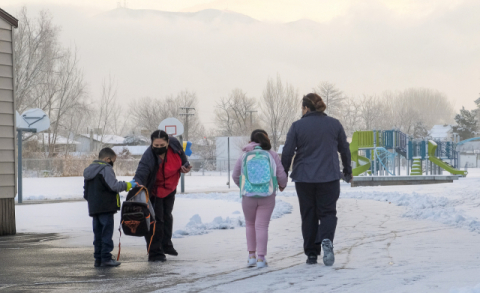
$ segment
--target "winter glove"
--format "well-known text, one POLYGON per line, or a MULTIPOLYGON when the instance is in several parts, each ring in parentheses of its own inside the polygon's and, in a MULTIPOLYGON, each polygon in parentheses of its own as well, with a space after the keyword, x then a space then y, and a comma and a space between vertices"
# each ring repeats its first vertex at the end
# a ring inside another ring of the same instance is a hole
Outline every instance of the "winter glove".
POLYGON ((127 192, 131 189, 136 187, 137 185, 137 184, 133 179, 132 181, 125 183, 127 184, 127 188, 126 190, 127 192))

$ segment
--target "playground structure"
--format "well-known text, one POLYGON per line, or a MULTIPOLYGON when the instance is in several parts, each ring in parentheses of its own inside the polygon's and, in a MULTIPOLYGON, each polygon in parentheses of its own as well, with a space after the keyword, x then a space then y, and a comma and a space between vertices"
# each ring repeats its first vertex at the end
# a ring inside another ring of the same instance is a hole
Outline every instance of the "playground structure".
MULTIPOLYGON (((437 182, 442 174, 442 169, 457 177, 467 175, 466 171, 457 170, 458 160, 458 154, 455 150, 456 144, 452 142, 435 141, 424 139, 411 139, 403 132, 396 130, 374 130, 372 131, 356 131, 353 135, 350 147, 352 161, 354 165, 353 176, 362 176, 362 175, 374 177, 395 176, 400 176, 406 180, 419 182, 413 184, 418 184, 423 180, 429 181, 431 179, 425 178, 425 175, 436 176, 439 178, 432 178, 437 182), (402 160, 406 170, 406 177, 402 176, 402 160), (414 176, 422 176, 417 178, 414 176)), ((451 181, 457 179, 450 176, 446 177, 441 180, 451 181)), ((378 181, 387 181, 383 179, 378 181)))

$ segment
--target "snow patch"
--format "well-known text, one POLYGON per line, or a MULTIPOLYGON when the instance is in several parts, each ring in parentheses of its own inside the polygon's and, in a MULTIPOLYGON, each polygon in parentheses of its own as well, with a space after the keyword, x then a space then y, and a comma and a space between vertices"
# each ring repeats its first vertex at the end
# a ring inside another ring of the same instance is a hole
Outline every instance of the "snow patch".
POLYGON ((475 287, 471 288, 466 287, 457 289, 452 289, 451 288, 450 293, 480 293, 480 284, 477 284, 475 287))
POLYGON ((410 194, 406 194, 397 192, 377 192, 379 191, 359 192, 350 192, 342 193, 341 197, 344 198, 367 199, 372 200, 389 202, 399 206, 403 206, 407 208, 407 210, 403 216, 408 218, 426 220, 432 220, 445 224, 462 228, 466 228, 473 232, 480 233, 480 223, 477 218, 466 216, 463 211, 454 209, 454 203, 444 197, 428 196, 419 194, 414 192, 410 194))
MULTIPOLYGON (((200 235, 209 233, 212 230, 218 230, 233 229, 239 227, 245 227, 245 219, 243 215, 240 215, 236 217, 216 217, 212 222, 208 223, 203 223, 201 217, 196 213, 190 220, 184 229, 176 230, 173 234, 173 238, 181 238, 185 236, 200 235)), ((272 220, 279 218, 286 214, 290 214, 292 211, 292 206, 288 203, 278 199, 276 199, 275 207, 271 217, 272 220)), ((225 200, 225 198, 233 200, 233 197, 225 197, 225 193, 223 199, 221 200, 225 200)), ((193 194, 188 196, 191 198, 199 194, 193 194)), ((236 211, 232 214, 242 214, 238 211, 236 211)), ((236 198, 235 201, 241 201, 241 198, 236 198)), ((211 199, 217 199, 213 195, 211 199)), ((237 193, 234 194, 238 197, 237 193)))

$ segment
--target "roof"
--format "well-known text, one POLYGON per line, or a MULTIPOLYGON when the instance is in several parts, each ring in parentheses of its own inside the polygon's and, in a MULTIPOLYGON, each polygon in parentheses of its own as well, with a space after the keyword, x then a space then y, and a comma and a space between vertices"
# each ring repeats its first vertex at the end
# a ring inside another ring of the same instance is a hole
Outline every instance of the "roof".
POLYGON ((453 130, 452 126, 450 125, 434 125, 430 131, 428 133, 432 138, 436 138, 441 139, 445 138, 445 139, 450 137, 450 135, 453 130))
POLYGON ((0 7, 0 18, 4 19, 6 21, 11 25, 16 28, 18 27, 18 20, 14 17, 2 9, 0 7))
MULTIPOLYGON (((76 145, 81 143, 76 141, 69 139, 60 135, 58 135, 56 136, 55 145, 61 145, 74 144, 76 145)), ((52 133, 38 133, 40 134, 36 134, 33 138, 39 142, 44 142, 42 141, 48 142, 49 138, 49 135, 53 140, 54 136, 52 133)))
MULTIPOLYGON (((93 140, 107 144, 117 145, 124 144, 125 138, 120 136, 114 135, 107 135, 109 134, 101 135, 93 134, 93 140)), ((90 138, 90 134, 80 134, 80 136, 87 137, 85 138, 90 138)))

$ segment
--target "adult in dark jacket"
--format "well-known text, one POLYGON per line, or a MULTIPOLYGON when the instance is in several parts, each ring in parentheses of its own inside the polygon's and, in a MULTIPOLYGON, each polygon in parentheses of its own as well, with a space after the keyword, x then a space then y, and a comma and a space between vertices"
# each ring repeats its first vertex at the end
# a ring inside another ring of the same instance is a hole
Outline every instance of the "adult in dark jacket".
POLYGON ((340 153, 343 166, 343 174, 347 177, 351 175, 351 157, 349 147, 343 127, 338 120, 328 116, 324 113, 326 106, 321 97, 313 92, 303 97, 302 106, 303 115, 301 119, 293 123, 288 133, 282 154, 282 164, 286 171, 290 170, 293 157, 295 153, 291 177, 295 185, 298 197, 302 219, 302 232, 304 240, 304 249, 309 264, 315 264, 322 247, 324 251, 323 262, 327 265, 334 265, 333 241, 337 224, 336 209, 336 203, 340 194, 340 182, 341 174, 338 153, 340 153))
POLYGON ((192 169, 180 143, 175 137, 169 137, 167 133, 161 130, 157 130, 151 134, 151 145, 144 153, 139 163, 134 179, 138 184, 147 187, 152 202, 154 206, 156 223, 154 236, 148 234, 145 238, 147 243, 147 249, 150 245, 149 257, 149 261, 166 261, 165 254, 174 255, 178 255, 171 240, 173 232, 173 218, 172 213, 175 199, 176 189, 180 177, 180 173, 187 173, 192 169))

